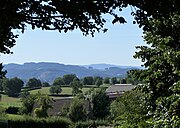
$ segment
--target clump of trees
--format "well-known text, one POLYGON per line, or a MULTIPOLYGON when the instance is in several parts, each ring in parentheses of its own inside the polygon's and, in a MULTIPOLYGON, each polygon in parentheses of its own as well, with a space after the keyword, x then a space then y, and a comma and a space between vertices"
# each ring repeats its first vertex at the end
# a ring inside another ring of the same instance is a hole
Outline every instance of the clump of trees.
POLYGON ((29 94, 29 93, 25 91, 25 93, 24 91, 21 95, 21 98, 22 106, 19 111, 20 114, 31 115, 33 108, 35 102, 37 98, 37 94, 29 94))
POLYGON ((23 88, 24 82, 22 80, 16 77, 15 78, 7 79, 8 78, 1 80, 1 84, 0 82, 1 86, 1 92, 3 90, 6 95, 14 97, 12 96, 18 96, 21 91, 22 86, 23 88))
POLYGON ((71 82, 76 78, 78 77, 74 74, 67 74, 63 76, 63 78, 65 85, 70 85, 71 82))
POLYGON ((57 85, 59 86, 51 86, 49 90, 50 93, 53 94, 57 94, 57 95, 62 92, 61 86, 57 85))
POLYGON ((110 112, 110 101, 108 97, 107 95, 106 97, 105 89, 101 88, 97 89, 93 89, 93 88, 91 89, 83 95, 84 94, 80 93, 74 97, 71 103, 70 107, 66 113, 68 113, 68 116, 73 122, 84 121, 91 119, 96 120, 105 119, 109 116, 110 112))
POLYGON ((62 77, 57 77, 53 82, 54 87, 55 86, 60 85, 58 86, 65 85, 65 83, 62 77))
POLYGON ((69 109, 68 115, 70 119, 74 122, 83 121, 85 121, 87 117, 87 112, 85 106, 84 100, 82 99, 77 98, 79 97, 75 97, 72 102, 69 109))
POLYGON ((42 85, 42 87, 50 87, 50 84, 47 82, 43 82, 42 85))
POLYGON ((94 119, 105 119, 109 116, 110 112, 110 100, 108 96, 107 97, 105 90, 107 89, 103 88, 92 88, 86 92, 85 95, 86 100, 89 102, 89 118, 94 119))
POLYGON ((143 106, 141 98, 143 94, 139 91, 138 90, 134 90, 132 91, 126 92, 121 96, 116 99, 116 100, 111 103, 110 108, 110 116, 114 123, 114 126, 118 126, 124 128, 131 127, 129 128, 140 127, 148 127, 148 123, 146 121, 146 116, 147 110, 145 106, 143 106))
POLYGON ((48 117, 48 113, 47 112, 49 108, 52 108, 51 103, 53 102, 51 98, 49 96, 42 94, 39 93, 37 96, 36 102, 37 100, 38 105, 40 105, 40 107, 35 109, 34 110, 35 116, 41 118, 43 118, 48 117))
POLYGON ((83 85, 93 85, 94 83, 94 78, 91 76, 86 76, 88 77, 84 77, 82 80, 83 85))
POLYGON ((103 80, 103 83, 106 84, 110 84, 110 78, 109 77, 105 77, 103 80))
POLYGON ((37 87, 42 87, 42 84, 40 80, 36 78, 30 78, 26 84, 27 87, 32 87, 30 88, 37 87))
POLYGON ((83 86, 78 78, 74 78, 72 82, 71 81, 70 85, 72 88, 72 95, 76 95, 83 92, 81 91, 83 90, 81 90, 83 86))
POLYGON ((92 90, 91 96, 92 108, 93 108, 92 110, 93 114, 96 119, 104 119, 110 114, 109 110, 110 102, 109 97, 106 95, 105 90, 104 88, 98 88, 100 89, 92 90))
POLYGON ((49 108, 52 108, 51 103, 53 102, 52 98, 51 98, 47 95, 39 93, 39 92, 36 94, 31 94, 27 92, 29 91, 23 91, 25 92, 21 93, 21 98, 22 106, 19 110, 19 114, 31 115, 33 114, 33 110, 35 103, 38 108, 36 108, 34 109, 34 113, 36 117, 41 118, 48 117, 48 113, 47 112, 49 108))
POLYGON ((55 86, 60 85, 60 86, 64 85, 68 86, 72 83, 70 82, 74 82, 72 81, 77 78, 78 79, 76 75, 74 74, 66 74, 64 75, 62 76, 64 77, 57 77, 53 82, 54 87, 55 86))

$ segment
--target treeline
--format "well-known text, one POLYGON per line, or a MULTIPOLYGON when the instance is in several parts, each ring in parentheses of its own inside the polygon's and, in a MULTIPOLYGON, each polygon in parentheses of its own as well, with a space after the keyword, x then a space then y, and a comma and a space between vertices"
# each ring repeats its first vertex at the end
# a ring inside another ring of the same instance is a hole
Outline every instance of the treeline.
POLYGON ((88 76, 85 77, 80 79, 74 74, 67 74, 61 77, 57 77, 53 82, 52 84, 51 84, 47 82, 43 82, 40 80, 36 78, 31 78, 27 81, 26 85, 21 79, 16 77, 15 78, 7 79, 9 78, 0 79, 0 92, 12 97, 18 96, 22 90, 24 90, 29 91, 34 89, 38 89, 42 87, 47 87, 51 86, 50 92, 54 94, 54 93, 58 93, 57 94, 61 92, 61 89, 57 87, 60 86, 71 86, 76 91, 73 93, 77 93, 78 90, 74 88, 79 88, 86 87, 86 85, 95 85, 98 87, 104 84, 136 84, 141 83, 130 74, 132 73, 127 73, 129 74, 125 77, 127 78, 123 78, 111 77, 113 78, 105 77, 105 78, 97 76, 96 77, 88 76))

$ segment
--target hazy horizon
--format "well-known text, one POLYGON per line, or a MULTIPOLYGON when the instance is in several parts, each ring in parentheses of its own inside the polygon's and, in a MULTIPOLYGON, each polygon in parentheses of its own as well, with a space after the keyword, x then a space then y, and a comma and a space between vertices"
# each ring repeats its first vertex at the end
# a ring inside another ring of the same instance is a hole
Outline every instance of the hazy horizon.
POLYGON ((13 64, 24 65, 22 64, 33 63, 54 63, 68 65, 75 65, 79 66, 77 65, 82 66, 96 65, 106 65, 119 66, 125 66, 129 67, 127 66, 137 67, 141 67, 141 65, 121 65, 109 63, 95 63, 81 64, 65 63, 61 62, 54 62, 46 61, 40 62, 42 61, 38 62, 31 62, 17 63, 16 62, 12 63, 3 63, 3 65, 13 64))

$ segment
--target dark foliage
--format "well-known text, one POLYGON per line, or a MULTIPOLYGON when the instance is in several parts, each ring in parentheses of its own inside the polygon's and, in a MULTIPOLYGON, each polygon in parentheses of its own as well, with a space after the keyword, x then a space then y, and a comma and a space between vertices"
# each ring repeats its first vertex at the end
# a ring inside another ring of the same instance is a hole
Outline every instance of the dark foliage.
POLYGON ((6 113, 11 114, 18 114, 19 111, 19 107, 9 106, 11 107, 8 107, 5 111, 6 113))
POLYGON ((8 127, 17 128, 69 128, 72 123, 71 121, 65 118, 61 118, 57 117, 55 118, 40 119, 38 118, 25 118, 18 120, 10 120, 8 125, 10 126, 8 127))

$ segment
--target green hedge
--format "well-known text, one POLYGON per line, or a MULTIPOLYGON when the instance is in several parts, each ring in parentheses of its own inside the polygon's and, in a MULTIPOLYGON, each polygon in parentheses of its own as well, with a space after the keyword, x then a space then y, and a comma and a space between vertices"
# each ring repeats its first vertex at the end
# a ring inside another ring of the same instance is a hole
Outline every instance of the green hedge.
MULTIPOLYGON (((58 117, 54 117, 41 119, 39 118, 26 117, 22 119, 16 119, 10 120, 8 125, 9 125, 10 128, 69 128, 72 124, 72 123, 69 119, 65 118, 58 117)), ((2 128, 4 128, 3 126, 2 128)))
POLYGON ((27 91, 38 90, 36 89, 41 89, 43 87, 23 87, 21 92, 27 91))
POLYGON ((78 122, 74 124, 73 128, 85 128, 92 127, 105 126, 111 126, 111 123, 107 120, 87 120, 89 121, 78 122))
POLYGON ((13 119, 8 122, 10 123, 7 123, 7 120, 0 120, 0 128, 7 128, 7 124, 9 127, 10 128, 87 128, 91 126, 91 127, 96 126, 96 127, 101 126, 111 126, 111 123, 109 121, 105 120, 90 120, 82 122, 78 122, 74 124, 74 123, 69 120, 69 119, 61 117, 53 117, 41 119, 39 118, 25 117, 22 119, 13 119))

